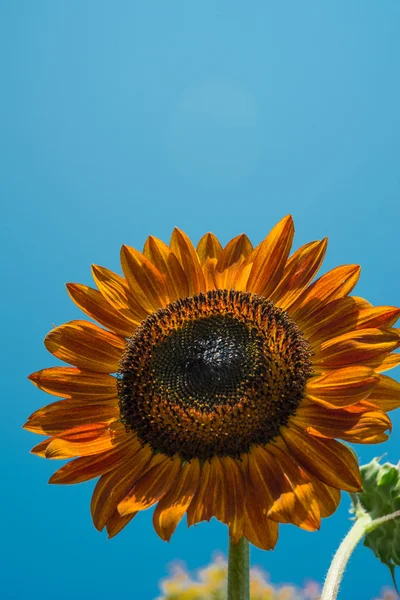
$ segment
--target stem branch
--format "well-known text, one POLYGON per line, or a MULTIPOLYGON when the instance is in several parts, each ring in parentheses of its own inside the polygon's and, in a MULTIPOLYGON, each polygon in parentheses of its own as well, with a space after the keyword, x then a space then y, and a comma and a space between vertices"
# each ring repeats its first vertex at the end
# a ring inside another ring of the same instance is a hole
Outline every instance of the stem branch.
POLYGON ((340 545, 333 559, 328 572, 320 600, 336 600, 343 575, 349 559, 353 551, 364 535, 390 520, 400 517, 400 511, 372 520, 370 516, 359 507, 356 511, 357 517, 352 527, 340 545))
POLYGON ((396 518, 400 517, 400 510, 395 512, 373 520, 366 526, 366 533, 372 531, 377 527, 387 522, 396 518))

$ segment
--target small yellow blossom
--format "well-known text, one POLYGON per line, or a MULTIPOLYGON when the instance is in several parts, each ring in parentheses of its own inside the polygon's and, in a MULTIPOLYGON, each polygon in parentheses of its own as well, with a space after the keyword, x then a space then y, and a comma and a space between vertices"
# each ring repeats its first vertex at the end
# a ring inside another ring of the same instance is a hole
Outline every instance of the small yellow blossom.
MULTIPOLYGON (((175 565, 172 570, 172 575, 161 583, 162 595, 156 600, 226 600, 227 562, 222 556, 217 556, 211 564, 197 572, 197 576, 193 577, 182 565, 175 565)), ((250 594, 251 600, 318 600, 320 589, 317 583, 312 582, 308 583, 301 589, 291 585, 274 585, 269 582, 268 575, 259 569, 255 568, 251 570, 250 594)))
MULTIPOLYGON (((189 573, 183 564, 175 564, 171 570, 171 576, 163 580, 160 586, 162 593, 156 600, 226 600, 227 563, 223 556, 217 555, 213 562, 204 568, 198 570, 195 576, 189 573)), ((287 584, 272 584, 267 573, 258 568, 252 568, 250 574, 250 600, 319 600, 321 591, 319 584, 313 581, 306 582, 302 588, 287 584)), ((391 589, 383 589, 379 598, 373 600, 398 600, 396 595, 391 589)))

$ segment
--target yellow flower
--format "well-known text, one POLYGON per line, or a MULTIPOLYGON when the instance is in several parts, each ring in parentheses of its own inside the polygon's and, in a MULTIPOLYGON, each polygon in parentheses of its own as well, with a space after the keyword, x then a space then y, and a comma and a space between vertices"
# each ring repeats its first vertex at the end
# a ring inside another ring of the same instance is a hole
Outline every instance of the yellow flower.
POLYGON ((44 342, 49 352, 73 367, 52 367, 30 375, 32 382, 47 393, 64 398, 35 412, 24 426, 30 431, 51 436, 33 449, 34 454, 53 459, 75 458, 52 475, 51 483, 78 483, 100 476, 90 504, 95 527, 114 537, 137 513, 156 504, 153 523, 160 537, 168 541, 185 512, 190 525, 214 517, 227 524, 234 544, 243 536, 262 549, 274 548, 278 534, 278 523, 292 523, 306 530, 318 529, 321 518, 332 514, 339 504, 340 490, 359 491, 361 484, 359 469, 352 452, 334 438, 360 443, 375 443, 385 440, 391 424, 386 412, 400 405, 400 384, 380 373, 400 363, 400 355, 392 352, 400 346, 400 332, 393 327, 400 310, 389 306, 374 307, 362 298, 349 296, 357 282, 360 269, 356 264, 337 267, 311 283, 322 263, 327 245, 326 240, 308 243, 289 256, 294 232, 291 216, 283 218, 255 249, 243 233, 223 247, 212 233, 204 234, 196 250, 185 233, 175 228, 169 246, 152 236, 147 239, 142 253, 124 245, 120 254, 124 278, 100 266, 92 267, 97 290, 80 284, 67 284, 73 301, 104 328, 85 320, 73 321, 51 330, 44 342))
MULTIPOLYGON (((160 586, 162 593, 156 600, 226 600, 227 594, 226 586, 227 564, 223 556, 217 556, 211 564, 199 570, 197 576, 193 576, 181 565, 174 566, 170 577, 163 580, 160 586)), ((250 600, 319 600, 321 592, 319 584, 313 581, 309 581, 301 588, 291 585, 272 584, 269 580, 269 575, 258 568, 252 568, 250 575, 250 600)), ((395 600, 398 596, 391 590, 387 588, 382 590, 381 595, 373 600, 395 600)))
MULTIPOLYGON (((218 556, 210 565, 199 570, 196 578, 192 576, 181 566, 177 566, 173 569, 172 576, 161 582, 161 589, 164 594, 156 600, 226 600, 227 594, 226 588, 227 564, 223 557, 218 556)), ((250 600, 317 600, 320 596, 320 587, 314 582, 308 583, 301 589, 291 585, 276 586, 270 583, 268 575, 259 569, 253 568, 250 575, 250 600)))

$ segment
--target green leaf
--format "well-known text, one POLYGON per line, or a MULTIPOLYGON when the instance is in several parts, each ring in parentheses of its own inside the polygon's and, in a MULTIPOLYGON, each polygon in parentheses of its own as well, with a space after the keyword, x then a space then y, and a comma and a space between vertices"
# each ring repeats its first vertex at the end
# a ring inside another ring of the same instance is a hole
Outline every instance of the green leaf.
MULTIPOLYGON (((363 484, 363 492, 353 495, 353 504, 357 510, 357 500, 373 520, 377 519, 400 510, 400 466, 389 463, 380 464, 380 458, 375 458, 368 464, 360 467, 363 484)), ((400 565, 400 519, 392 519, 366 534, 364 540, 364 545, 370 548, 374 553, 390 570, 394 584, 397 590, 394 574, 395 567, 400 565)))

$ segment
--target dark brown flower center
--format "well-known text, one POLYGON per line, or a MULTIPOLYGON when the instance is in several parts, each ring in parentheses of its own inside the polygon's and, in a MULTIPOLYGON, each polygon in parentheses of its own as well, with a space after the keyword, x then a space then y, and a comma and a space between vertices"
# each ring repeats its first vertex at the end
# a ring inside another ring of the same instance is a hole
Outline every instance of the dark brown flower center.
POLYGON ((306 380, 312 374, 309 345, 293 321, 270 301, 250 293, 222 290, 214 290, 174 302, 149 316, 128 341, 119 372, 119 395, 121 419, 129 430, 135 431, 141 441, 170 456, 178 452, 185 461, 195 457, 207 459, 215 455, 236 457, 248 452, 252 444, 265 444, 275 437, 281 427, 295 411, 303 397, 306 380))

